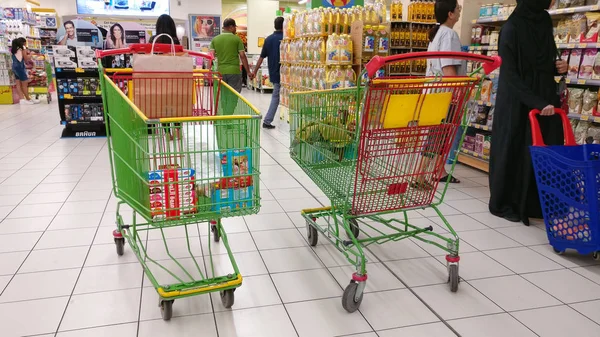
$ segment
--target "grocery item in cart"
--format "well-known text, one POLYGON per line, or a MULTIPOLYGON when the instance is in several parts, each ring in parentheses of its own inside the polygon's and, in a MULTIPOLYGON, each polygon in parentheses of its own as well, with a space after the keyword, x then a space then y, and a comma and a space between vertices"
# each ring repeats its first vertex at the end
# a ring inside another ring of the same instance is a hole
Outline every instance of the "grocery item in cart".
POLYGON ((195 170, 187 168, 180 168, 175 165, 162 165, 159 170, 151 171, 148 174, 149 188, 149 198, 151 206, 151 216, 155 219, 168 219, 166 220, 178 219, 183 215, 196 212, 196 195, 194 182, 195 176, 195 170))

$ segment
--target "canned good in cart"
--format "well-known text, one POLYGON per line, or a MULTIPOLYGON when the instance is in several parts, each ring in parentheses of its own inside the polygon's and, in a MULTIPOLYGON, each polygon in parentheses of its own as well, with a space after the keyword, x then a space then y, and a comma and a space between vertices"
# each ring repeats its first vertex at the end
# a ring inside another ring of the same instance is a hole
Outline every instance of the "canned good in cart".
POLYGON ((436 58, 457 58, 482 62, 486 75, 501 65, 500 59, 466 53, 438 52, 400 54, 388 57, 375 57, 366 65, 366 74, 369 80, 364 87, 296 93, 290 94, 290 155, 331 201, 331 206, 303 210, 309 244, 316 247, 320 237, 327 240, 343 254, 356 269, 342 297, 342 305, 347 312, 355 312, 360 306, 368 277, 365 251, 366 247, 411 238, 425 244, 430 244, 447 252, 448 281, 453 292, 458 290, 459 237, 437 207, 442 203, 449 181, 440 181, 438 173, 446 162, 455 137, 464 137, 464 133, 457 136, 457 132, 463 121, 464 109, 470 94, 483 80, 479 77, 394 77, 374 78, 379 69, 391 63, 436 58), (444 223, 449 233, 436 233, 432 227, 420 227, 410 223, 407 211, 432 208, 444 223))
MULTIPOLYGON (((116 213, 117 230, 112 231, 118 256, 126 253, 124 247, 126 242, 141 264, 145 274, 156 290, 163 319, 171 319, 174 300, 186 297, 218 291, 223 305, 229 309, 234 303, 234 290, 242 284, 242 277, 234 258, 223 223, 224 218, 254 214, 260 210, 259 167, 260 145, 260 115, 256 109, 222 80, 219 74, 203 70, 183 73, 141 72, 130 69, 111 69, 112 75, 103 72, 100 79, 104 104, 114 194, 119 200, 116 213), (213 235, 200 236, 202 232, 213 235)), ((179 53, 184 52, 182 48, 168 45, 134 45, 126 49, 97 52, 100 58, 121 53, 146 54, 159 51, 167 54, 172 48, 179 53)), ((185 51, 187 54, 212 60, 210 55, 185 51)))

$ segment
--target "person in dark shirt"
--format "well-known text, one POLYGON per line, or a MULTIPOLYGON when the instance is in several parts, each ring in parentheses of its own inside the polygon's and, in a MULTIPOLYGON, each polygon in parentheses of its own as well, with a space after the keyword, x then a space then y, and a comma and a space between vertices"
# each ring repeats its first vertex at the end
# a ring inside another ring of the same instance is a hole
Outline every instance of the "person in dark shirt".
POLYGON ((264 58, 268 58, 268 66, 270 81, 273 85, 273 91, 270 105, 267 113, 263 121, 263 127, 269 129, 275 128, 275 126, 271 124, 273 122, 275 114, 279 105, 280 95, 280 44, 283 37, 283 27, 284 17, 277 17, 274 22, 275 32, 266 38, 262 50, 260 57, 253 72, 253 77, 255 77, 259 68, 262 64, 264 58))

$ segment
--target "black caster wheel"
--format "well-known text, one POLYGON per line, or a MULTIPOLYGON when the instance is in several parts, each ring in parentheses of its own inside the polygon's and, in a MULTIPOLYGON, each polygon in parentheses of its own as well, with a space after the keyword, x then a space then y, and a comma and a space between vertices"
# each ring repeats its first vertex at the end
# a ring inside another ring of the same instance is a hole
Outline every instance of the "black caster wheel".
POLYGON ((220 240, 220 232, 217 227, 217 225, 211 225, 211 231, 213 234, 213 238, 214 242, 219 242, 220 240))
POLYGON ((174 300, 165 300, 160 302, 161 315, 163 319, 163 320, 167 321, 171 319, 173 314, 173 306, 174 300))
POLYGON ((352 280, 345 289, 343 294, 342 301, 342 306, 347 312, 352 313, 358 310, 362 301, 363 297, 363 292, 357 298, 357 293, 359 284, 356 281, 352 280))
POLYGON ((121 257, 124 253, 125 239, 123 238, 115 238, 114 240, 115 242, 117 255, 121 257))
POLYGON ((220 292, 220 295, 223 306, 228 309, 232 307, 234 303, 234 289, 229 289, 220 292))
POLYGON ((318 230, 315 228, 307 221, 306 225, 307 231, 307 236, 308 242, 310 246, 316 246, 318 242, 318 230))
POLYGON ((598 252, 593 252, 592 257, 593 255, 593 257, 596 261, 600 261, 600 251, 596 251, 598 252))
POLYGON ((350 219, 348 220, 350 229, 353 236, 358 239, 360 233, 360 229, 357 221, 355 220, 357 219, 350 219))
MULTIPOLYGON (((557 254, 559 255, 563 255, 564 253, 564 251, 559 250, 553 247, 553 251, 557 254)), ((598 254, 596 253, 598 252, 594 253, 594 254, 598 254)), ((594 258, 596 259, 595 255, 594 258)))
POLYGON ((448 284, 449 282, 451 292, 457 292, 459 284, 459 273, 458 264, 451 264, 448 268, 449 275, 448 278, 448 284))
POLYGON ((266 93, 265 92, 264 89, 261 89, 260 92, 262 94, 266 93))

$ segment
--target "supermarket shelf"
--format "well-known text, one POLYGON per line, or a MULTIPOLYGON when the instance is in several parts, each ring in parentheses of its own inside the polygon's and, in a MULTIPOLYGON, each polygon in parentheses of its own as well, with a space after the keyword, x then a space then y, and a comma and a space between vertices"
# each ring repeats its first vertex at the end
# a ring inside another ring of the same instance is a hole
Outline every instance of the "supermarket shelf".
POLYGON ((559 43, 561 44, 557 44, 557 48, 560 49, 576 49, 593 48, 600 48, 600 43, 559 43))
POLYGON ((469 46, 469 50, 472 51, 479 51, 494 50, 498 50, 498 46, 469 46))
MULTIPOLYGON (((596 86, 600 87, 600 80, 586 79, 566 78, 565 81, 568 84, 587 85, 592 86, 596 86)), ((556 75, 555 80, 557 84, 561 77, 557 76, 556 75)))
POLYGON ((492 128, 487 126, 488 125, 484 125, 473 123, 469 123, 468 126, 473 128, 485 131, 492 131, 492 128))
POLYGON ((488 162, 489 160, 489 156, 483 155, 476 152, 472 151, 462 148, 460 151, 462 152, 460 153, 466 154, 472 157, 477 158, 484 161, 488 162))
MULTIPOLYGON (((592 5, 588 6, 584 6, 551 10, 547 12, 552 16, 577 13, 581 13, 593 11, 597 11, 600 9, 600 5, 592 5)), ((508 16, 497 16, 495 17, 489 17, 472 20, 472 24, 495 23, 500 23, 505 22, 508 18, 508 16)))
POLYGON ((472 156, 466 153, 462 152, 458 154, 458 162, 485 172, 489 172, 489 162, 480 158, 472 156))
POLYGON ((50 30, 58 30, 58 28, 54 27, 40 27, 42 26, 38 27, 41 29, 50 30))
POLYGON ((410 50, 411 48, 412 47, 402 46, 391 46, 390 49, 395 50, 410 50))
POLYGON ((569 114, 568 116, 569 118, 578 120, 594 122, 595 123, 600 123, 600 117, 587 115, 575 114, 569 114))

